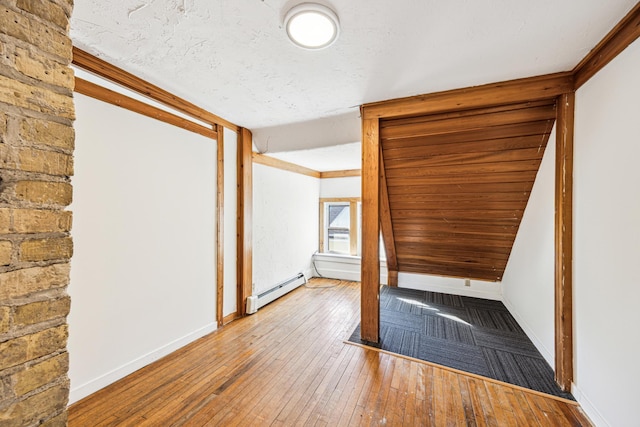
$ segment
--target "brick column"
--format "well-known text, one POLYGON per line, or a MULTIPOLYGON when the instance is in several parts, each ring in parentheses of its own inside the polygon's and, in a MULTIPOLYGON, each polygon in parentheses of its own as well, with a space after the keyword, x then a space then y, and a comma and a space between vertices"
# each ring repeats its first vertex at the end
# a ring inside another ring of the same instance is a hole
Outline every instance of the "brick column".
POLYGON ((71 212, 64 210, 71 201, 72 187, 74 135, 73 74, 69 66, 72 54, 68 28, 73 0, 0 0, 0 426, 66 426, 66 408, 69 390, 66 317, 69 311, 70 301, 66 291, 69 280, 69 262, 73 250, 70 236, 71 212))

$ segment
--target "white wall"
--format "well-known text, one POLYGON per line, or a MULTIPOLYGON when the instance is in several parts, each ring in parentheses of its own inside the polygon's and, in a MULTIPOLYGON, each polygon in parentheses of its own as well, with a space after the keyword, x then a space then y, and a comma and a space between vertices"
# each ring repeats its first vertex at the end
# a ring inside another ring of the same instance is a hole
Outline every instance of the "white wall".
POLYGON ((520 226, 508 262, 502 282, 503 301, 509 310, 550 365, 554 366, 554 218, 555 148, 555 127, 551 134, 520 226))
POLYGON ((311 258, 318 248, 319 220, 318 204, 319 198, 319 179, 259 164, 253 164, 253 281, 255 285, 255 295, 301 272, 308 278, 311 274, 311 258))
MULTIPOLYGON (((640 334, 636 330, 640 317, 637 303, 640 299, 640 281, 635 266, 640 258, 640 199, 638 189, 640 173, 636 160, 640 158, 640 106, 640 41, 637 41, 577 91, 574 154, 574 335, 575 378, 572 392, 592 421, 599 426, 637 426, 635 408, 640 371, 636 356, 640 353, 640 334)), ((552 135, 516 240, 503 281, 505 303, 549 362, 553 364, 554 340, 554 272, 553 218, 554 214, 554 135, 552 135)))
POLYGON ((576 366, 575 394, 585 410, 597 424, 621 427, 639 425, 636 410, 640 372, 638 357, 640 353, 640 308, 640 277, 637 270, 640 257, 640 169, 637 164, 640 156, 640 40, 637 40, 581 88, 577 91, 576 108, 574 188, 574 283, 576 366))
POLYGON ((76 113, 76 138, 73 212, 74 216, 73 237, 75 246, 69 290, 72 300, 69 341, 71 392, 72 403, 187 343, 215 329, 216 297, 215 288, 215 243, 216 151, 215 141, 75 93, 76 113))
POLYGON ((223 296, 223 316, 227 316, 237 311, 237 222, 237 133, 228 129, 224 129, 224 211, 223 216, 224 226, 223 237, 224 241, 223 296))
POLYGON ((361 197, 361 177, 346 177, 342 178, 326 178, 320 180, 320 198, 336 198, 357 197, 361 197))

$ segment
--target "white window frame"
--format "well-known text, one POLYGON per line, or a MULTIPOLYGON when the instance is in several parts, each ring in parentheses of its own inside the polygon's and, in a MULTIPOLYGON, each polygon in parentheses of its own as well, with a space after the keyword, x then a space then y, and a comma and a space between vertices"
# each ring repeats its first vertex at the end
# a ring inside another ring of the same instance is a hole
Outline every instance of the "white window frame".
POLYGON ((360 256, 360 221, 359 214, 361 210, 360 206, 360 198, 321 198, 319 202, 319 253, 329 253, 327 248, 328 238, 328 216, 327 214, 329 205, 349 205, 349 210, 350 220, 349 235, 350 249, 348 254, 341 255, 360 256))

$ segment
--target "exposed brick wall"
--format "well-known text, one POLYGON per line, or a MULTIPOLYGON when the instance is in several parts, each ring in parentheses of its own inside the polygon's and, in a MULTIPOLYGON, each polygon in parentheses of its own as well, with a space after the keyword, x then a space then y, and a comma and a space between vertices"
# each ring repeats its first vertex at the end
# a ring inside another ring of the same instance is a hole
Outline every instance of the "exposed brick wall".
POLYGON ((72 54, 68 26, 73 4, 73 0, 0 0, 0 426, 66 426, 66 408, 69 391, 66 317, 71 303, 66 291, 69 280, 69 263, 73 250, 70 234, 72 222, 71 212, 64 210, 73 198, 70 177, 73 173, 74 138, 73 74, 69 66, 72 54))

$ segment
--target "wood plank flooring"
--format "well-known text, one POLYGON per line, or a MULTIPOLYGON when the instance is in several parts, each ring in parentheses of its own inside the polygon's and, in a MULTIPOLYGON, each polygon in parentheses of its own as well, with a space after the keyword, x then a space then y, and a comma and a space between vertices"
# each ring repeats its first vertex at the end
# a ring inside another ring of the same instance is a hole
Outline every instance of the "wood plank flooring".
POLYGON ((248 317, 236 321, 109 386, 69 407, 69 426, 395 426, 590 426, 589 421, 576 404, 511 387, 424 363, 344 343, 359 321, 359 283, 314 278, 306 287, 302 287, 248 317))

